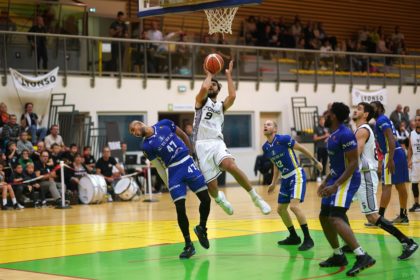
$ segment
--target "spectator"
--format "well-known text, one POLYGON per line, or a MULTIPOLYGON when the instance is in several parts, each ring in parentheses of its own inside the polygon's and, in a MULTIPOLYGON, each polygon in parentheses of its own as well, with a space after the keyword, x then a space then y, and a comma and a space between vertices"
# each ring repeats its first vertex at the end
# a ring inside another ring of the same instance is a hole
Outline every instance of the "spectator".
POLYGON ((403 112, 402 110, 403 108, 401 104, 398 104, 395 110, 391 113, 390 118, 390 119, 393 123, 395 128, 398 128, 403 119, 403 112))
POLYGON ((17 119, 16 115, 12 114, 11 113, 9 120, 9 122, 3 126, 2 135, 3 143, 3 147, 7 147, 8 143, 11 141, 16 143, 18 141, 20 134, 20 126, 21 125, 17 124, 17 119))
POLYGON ((17 201, 19 204, 24 205, 25 201, 24 192, 29 193, 27 186, 23 183, 24 179, 23 168, 21 164, 17 164, 14 169, 14 171, 12 175, 9 180, 9 181, 12 185, 13 190, 15 194, 17 201))
MULTIPOLYGON (((36 51, 37 60, 38 64, 38 68, 41 68, 41 60, 42 62, 42 68, 47 70, 48 66, 47 41, 47 37, 45 36, 28 36, 28 39, 31 45, 33 51, 36 51)), ((37 16, 35 20, 35 24, 30 28, 28 32, 39 33, 47 33, 47 29, 44 24, 44 20, 42 16, 37 16)))
MULTIPOLYGON (((110 71, 117 71, 118 64, 120 70, 122 70, 122 65, 119 65, 124 59, 125 49, 124 43, 120 42, 113 41, 111 44, 111 54, 110 71), (121 56, 121 61, 119 59, 121 56)), ((128 38, 128 30, 126 25, 123 20, 124 14, 121 10, 117 14, 117 19, 111 23, 109 30, 109 35, 114 38, 128 38)))
POLYGON ((62 148, 57 144, 55 143, 51 145, 51 148, 50 157, 52 165, 55 166, 59 165, 61 160, 63 159, 63 155, 62 148))
POLYGON ((83 149, 83 156, 84 160, 83 162, 88 169, 88 171, 89 173, 93 173, 95 167, 96 161, 93 155, 91 155, 91 147, 89 146, 85 146, 83 149))
POLYGON ((398 141, 405 150, 407 150, 409 142, 409 132, 407 129, 405 122, 401 122, 396 132, 397 132, 397 139, 398 141))
POLYGON ((30 154, 28 150, 26 149, 24 149, 18 161, 18 165, 21 165, 23 169, 22 168, 22 172, 24 168, 25 169, 27 164, 29 163, 33 163, 32 159, 30 158, 30 154))
POLYGON ((114 157, 111 157, 111 151, 109 147, 104 147, 103 149, 102 156, 96 163, 96 174, 102 175, 106 181, 108 186, 108 193, 110 196, 108 197, 108 201, 111 202, 113 201, 112 196, 114 195, 114 191, 113 190, 112 185, 116 178, 113 173, 113 167, 116 167, 120 174, 124 174, 124 170, 120 164, 118 163, 114 157))
POLYGON ((14 166, 18 163, 19 157, 17 153, 17 146, 15 142, 10 142, 9 141, 8 146, 6 153, 7 162, 12 166, 14 166))
MULTIPOLYGON (((159 71, 159 53, 162 45, 156 42, 152 42, 150 45, 149 54, 150 54, 151 66, 152 69, 151 73, 155 73, 159 71)), ((159 25, 158 21, 152 21, 152 27, 146 33, 146 37, 148 40, 157 41, 163 41, 163 34, 159 29, 159 25)))
POLYGON ((73 167, 70 177, 69 188, 73 193, 77 193, 80 180, 83 176, 85 176, 89 173, 88 169, 83 162, 83 157, 79 153, 75 154, 74 159, 72 163, 72 169, 73 167))
POLYGON ((39 164, 40 160, 40 155, 45 149, 45 145, 43 141, 38 141, 37 146, 36 144, 36 149, 34 149, 34 151, 31 156, 32 159, 35 164, 39 164))
POLYGON ((74 157, 79 153, 78 148, 78 146, 74 143, 73 142, 70 146, 68 151, 63 152, 63 153, 62 157, 66 164, 72 164, 74 160, 74 157))
POLYGON ((51 151, 51 148, 52 144, 56 143, 57 144, 62 148, 64 149, 65 147, 65 145, 62 138, 59 134, 59 126, 55 124, 53 124, 50 129, 50 134, 45 137, 44 141, 45 145, 45 148, 49 151, 51 151))
MULTIPOLYGON (((39 164, 35 167, 35 171, 36 177, 43 176, 43 177, 39 182, 41 190, 48 188, 48 190, 55 201, 57 205, 61 205, 61 196, 58 190, 59 185, 54 181, 56 174, 51 164, 50 157, 48 151, 43 151, 40 156, 41 156, 41 160, 39 164)), ((40 204, 44 207, 47 203, 44 196, 40 204)))
POLYGON ((1 102, 0 105, 0 133, 2 132, 3 126, 9 122, 9 114, 7 112, 7 105, 3 102, 1 102))
POLYGON ((26 119, 27 124, 29 128, 29 132, 31 136, 31 142, 35 145, 37 142, 37 140, 43 140, 45 137, 47 132, 47 128, 43 127, 40 127, 42 121, 42 117, 40 118, 39 119, 37 114, 33 112, 33 103, 29 102, 27 104, 26 102, 24 109, 25 109, 25 113, 21 115, 21 120, 26 119))
POLYGON ((302 34, 303 29, 302 26, 300 19, 301 18, 297 15, 295 15, 293 25, 292 23, 291 29, 291 33, 292 35, 295 39, 296 45, 297 45, 302 34))
POLYGON ((23 131, 23 132, 20 133, 20 138, 17 142, 17 152, 19 156, 21 154, 23 150, 28 150, 28 151, 31 155, 34 151, 32 144, 29 140, 28 142, 28 133, 23 131))
MULTIPOLYGON (((49 187, 45 184, 42 188, 41 185, 35 180, 26 184, 28 189, 30 192, 30 197, 34 202, 34 206, 37 208, 41 207, 42 203, 42 201, 46 201, 46 195, 48 191, 49 187), (35 192, 39 192, 39 198, 35 198, 35 192)), ((35 169, 34 164, 29 162, 28 164, 27 162, 26 168, 24 174, 24 181, 32 180, 36 178, 35 169)))
POLYGON ((330 68, 330 64, 332 61, 332 57, 330 53, 332 52, 332 49, 329 41, 327 40, 325 40, 321 48, 320 49, 321 53, 320 56, 321 66, 321 70, 326 70, 330 68))
POLYGON ((391 39, 393 43, 393 53, 398 54, 404 54, 405 52, 405 39, 404 34, 400 32, 400 28, 397 24, 397 26, 395 26, 394 32, 391 36, 391 39))
MULTIPOLYGON (((321 182, 324 177, 325 179, 326 173, 326 169, 328 157, 327 145, 327 141, 329 136, 330 135, 328 130, 325 126, 325 117, 323 116, 319 116, 318 124, 316 127, 315 126, 313 139, 315 143, 315 148, 317 156, 317 160, 322 163, 323 167, 322 172, 318 174, 317 178, 317 182, 321 182)), ((330 108, 330 103, 329 106, 330 108)))
POLYGON ((23 206, 18 203, 11 185, 6 183, 5 180, 5 175, 3 171, 4 167, 4 166, 2 162, 0 162, 0 188, 2 191, 2 210, 8 210, 7 203, 7 194, 9 191, 9 196, 11 197, 13 205, 14 208, 18 210, 24 208, 24 206, 23 206))
POLYGON ((359 41, 362 45, 366 45, 369 37, 369 33, 368 28, 365 24, 362 29, 358 32, 358 43, 359 41))
POLYGON ((404 106, 403 110, 402 121, 403 122, 404 122, 407 128, 409 128, 410 122, 410 117, 409 113, 410 111, 410 107, 408 106, 404 106))

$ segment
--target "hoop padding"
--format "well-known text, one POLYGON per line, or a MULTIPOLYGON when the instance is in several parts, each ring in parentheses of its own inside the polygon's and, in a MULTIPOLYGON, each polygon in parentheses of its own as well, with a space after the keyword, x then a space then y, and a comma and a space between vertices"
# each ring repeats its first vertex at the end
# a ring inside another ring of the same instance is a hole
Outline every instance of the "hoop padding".
POLYGON ((218 33, 227 33, 232 34, 232 30, 231 28, 233 20, 238 9, 238 7, 232 7, 230 8, 226 8, 210 9, 204 10, 206 14, 209 24, 209 34, 218 33))

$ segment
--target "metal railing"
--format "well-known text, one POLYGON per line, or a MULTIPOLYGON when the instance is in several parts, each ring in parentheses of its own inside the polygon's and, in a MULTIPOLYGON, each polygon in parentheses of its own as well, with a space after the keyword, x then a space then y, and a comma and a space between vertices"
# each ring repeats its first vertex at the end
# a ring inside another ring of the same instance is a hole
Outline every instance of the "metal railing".
POLYGON ((354 84, 365 84, 367 89, 372 85, 398 85, 400 89, 404 85, 412 85, 415 93, 420 76, 417 70, 420 60, 420 56, 345 52, 323 52, 316 50, 290 49, 232 45, 203 44, 199 43, 166 41, 156 41, 133 39, 118 39, 103 37, 34 33, 6 31, 0 31, 0 66, 3 87, 7 82, 8 67, 12 67, 21 72, 37 75, 46 70, 40 68, 37 45, 32 49, 27 40, 28 36, 32 36, 36 42, 37 37, 43 36, 47 38, 48 69, 59 66, 63 86, 67 86, 67 77, 71 75, 85 75, 91 77, 91 86, 95 87, 95 78, 102 76, 111 76, 117 79, 117 86, 120 87, 124 78, 137 78, 141 80, 143 88, 147 88, 147 79, 152 78, 163 78, 167 80, 167 87, 171 89, 172 79, 191 79, 190 87, 194 89, 195 79, 203 77, 202 64, 207 54, 218 51, 224 53, 235 60, 234 77, 237 88, 240 81, 255 81, 255 87, 257 91, 261 82, 271 82, 275 84, 275 90, 280 90, 280 82, 294 82, 298 91, 300 83, 313 83, 315 92, 319 83, 330 83, 334 92, 337 83, 348 84, 350 91, 354 84))

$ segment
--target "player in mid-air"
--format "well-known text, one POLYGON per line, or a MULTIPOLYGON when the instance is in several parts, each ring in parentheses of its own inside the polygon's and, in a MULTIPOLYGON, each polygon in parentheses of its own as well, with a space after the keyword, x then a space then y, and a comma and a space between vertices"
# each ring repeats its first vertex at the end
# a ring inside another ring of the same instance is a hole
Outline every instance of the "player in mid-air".
POLYGON ((389 221, 378 214, 378 205, 376 197, 379 182, 377 172, 378 163, 375 151, 376 151, 374 134, 368 123, 373 116, 373 107, 368 103, 360 102, 353 114, 353 120, 357 127, 355 134, 357 142, 357 147, 359 159, 359 168, 361 175, 361 183, 357 195, 362 212, 370 223, 381 228, 397 238, 403 247, 403 253, 397 258, 403 260, 409 258, 418 248, 418 244, 414 241, 406 236, 389 221))
POLYGON ((355 136, 351 130, 344 125, 344 121, 348 119, 350 111, 348 106, 342 103, 335 102, 327 112, 325 126, 329 128, 331 133, 328 139, 327 146, 330 163, 330 172, 327 177, 321 184, 318 189, 318 195, 322 196, 321 212, 319 217, 325 236, 333 250, 333 255, 329 258, 319 264, 322 267, 339 267, 347 265, 348 262, 339 244, 338 235, 342 238, 350 248, 356 254, 356 261, 351 269, 346 272, 347 276, 354 276, 362 270, 374 265, 376 261, 364 251, 357 241, 348 221, 346 213, 349 208, 353 198, 360 185, 360 174, 358 168, 357 144, 355 136))
POLYGON ((183 259, 189 258, 195 254, 195 249, 190 237, 189 228, 189 223, 186 213, 185 205, 187 190, 187 186, 196 194, 200 201, 199 211, 200 213, 200 223, 194 229, 200 243, 205 249, 209 249, 209 242, 207 238, 207 230, 206 225, 210 209, 211 202, 203 175, 195 164, 193 159, 189 154, 189 148, 191 145, 187 135, 170 120, 162 120, 152 126, 148 126, 140 121, 132 121, 129 126, 129 131, 131 135, 144 138, 143 148, 145 156, 152 162, 153 166, 157 168, 158 173, 161 177, 168 187, 176 208, 177 214, 178 224, 182 232, 185 242, 185 248, 179 257, 183 259))
POLYGON ((267 120, 264 124, 264 134, 267 139, 262 148, 265 157, 270 159, 273 163, 274 167, 272 182, 267 192, 272 193, 278 181, 279 174, 281 171, 282 179, 278 197, 278 213, 286 226, 290 234, 285 240, 278 241, 278 245, 299 245, 301 241, 294 228, 288 209, 289 205, 291 210, 295 215, 299 223, 304 234, 304 241, 298 249, 300 251, 306 251, 313 247, 314 243, 310 235, 305 215, 298 205, 304 201, 306 189, 306 176, 304 171, 299 165, 295 152, 297 150, 315 162, 317 169, 321 172, 323 168, 322 164, 303 146, 296 141, 289 135, 281 135, 277 134, 277 123, 271 120, 267 120))
POLYGON ((407 158, 404 151, 396 139, 396 131, 392 123, 386 115, 385 117, 385 110, 383 105, 380 101, 375 101, 370 103, 373 107, 374 111, 374 115, 373 117, 376 121, 374 133, 379 145, 379 147, 384 156, 382 167, 382 178, 383 186, 379 212, 379 216, 384 216, 386 208, 390 202, 392 185, 395 185, 399 195, 400 209, 400 213, 392 222, 395 224, 408 224, 409 222, 407 211, 407 200, 408 196, 405 183, 409 181, 407 158))
POLYGON ((416 129, 411 131, 410 133, 408 155, 407 153, 408 161, 408 165, 411 170, 412 191, 414 198, 414 202, 413 206, 408 210, 411 212, 420 212, 419 195, 419 189, 418 185, 420 181, 420 115, 416 115, 415 120, 415 125, 416 129))
POLYGON ((221 174, 222 170, 229 172, 242 187, 248 192, 256 206, 259 207, 263 214, 269 214, 271 210, 270 206, 258 195, 243 171, 239 169, 234 160, 234 158, 227 149, 223 139, 222 129, 224 121, 224 114, 234 103, 236 96, 236 92, 232 78, 233 61, 230 61, 229 66, 225 71, 228 87, 228 96, 222 101, 218 101, 217 97, 221 89, 221 85, 205 67, 206 77, 199 92, 196 97, 195 102, 195 115, 193 133, 193 139, 195 143, 195 149, 198 160, 199 166, 204 176, 208 186, 210 194, 215 200, 218 205, 229 215, 233 215, 233 208, 226 198, 223 192, 218 190, 217 177, 221 174))

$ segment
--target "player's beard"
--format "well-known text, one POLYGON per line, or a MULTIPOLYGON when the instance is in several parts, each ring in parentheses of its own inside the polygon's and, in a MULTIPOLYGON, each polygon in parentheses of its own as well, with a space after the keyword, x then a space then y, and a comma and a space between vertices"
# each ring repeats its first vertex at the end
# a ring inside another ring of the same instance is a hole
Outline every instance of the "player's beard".
POLYGON ((213 99, 217 98, 218 92, 212 91, 208 91, 208 97, 212 99, 213 99))

